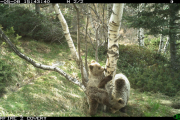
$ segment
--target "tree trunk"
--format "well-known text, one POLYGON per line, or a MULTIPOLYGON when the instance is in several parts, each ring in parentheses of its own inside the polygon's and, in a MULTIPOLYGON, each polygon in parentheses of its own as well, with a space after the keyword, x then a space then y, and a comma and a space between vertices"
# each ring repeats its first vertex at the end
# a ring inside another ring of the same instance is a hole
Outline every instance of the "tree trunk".
POLYGON ((40 4, 35 4, 35 9, 37 14, 40 14, 40 4))
MULTIPOLYGON (((107 26, 109 26, 110 13, 111 9, 111 4, 109 2, 107 5, 107 26)), ((108 44, 108 39, 106 39, 105 42, 105 44, 108 44)), ((107 31, 107 35, 108 37, 108 33, 107 31)))
POLYGON ((109 34, 108 39, 109 37, 108 42, 108 46, 107 59, 106 64, 107 72, 104 74, 107 76, 111 74, 112 72, 113 80, 116 73, 117 63, 117 61, 119 57, 119 47, 118 43, 120 27, 121 26, 121 22, 123 11, 124 4, 113 4, 113 13, 111 15, 109 23, 108 32, 108 36, 109 34))
POLYGON ((175 15, 177 11, 175 11, 174 6, 170 4, 169 6, 170 8, 170 19, 169 26, 170 24, 169 29, 169 34, 170 48, 170 56, 171 64, 172 68, 176 69, 177 68, 176 57, 176 40, 175 35, 176 37, 175 31, 175 27, 174 29, 175 23, 175 15))
POLYGON ((166 53, 169 42, 169 37, 168 35, 166 43, 163 49, 164 55, 166 53))
MULTIPOLYGON (((139 46, 145 47, 144 46, 144 29, 143 28, 139 28, 138 33, 138 40, 139 46)), ((140 12, 141 13, 144 9, 144 3, 140 4, 139 4, 138 8, 138 12, 140 12)))
POLYGON ((80 52, 80 33, 79 20, 80 22, 79 17, 79 8, 76 8, 78 7, 74 4, 73 4, 76 10, 77 14, 77 35, 78 47, 78 51, 79 59, 80 67, 82 78, 82 82, 85 87, 87 83, 85 80, 83 71, 83 67, 82 60, 80 52))
POLYGON ((98 53, 99 41, 98 33, 100 25, 99 24, 96 30, 96 45, 95 58, 98 63, 98 53))
MULTIPOLYGON (((120 29, 121 25, 121 21, 123 12, 124 4, 113 4, 113 11, 110 18, 108 30, 108 48, 107 57, 106 66, 107 72, 105 72, 105 76, 111 75, 112 77, 112 82, 108 83, 107 85, 108 87, 110 83, 110 86, 115 86, 115 82, 116 80, 114 78, 116 73, 117 65, 117 61, 119 57, 119 49, 118 40, 120 35, 119 34, 120 29)), ((110 88, 105 87, 108 92, 108 95, 111 100, 112 93, 116 91, 117 88, 113 87, 111 91, 110 89, 110 93, 109 90, 110 88)), ((107 109, 105 105, 106 111, 107 109)))
POLYGON ((163 39, 163 35, 161 33, 160 37, 160 41, 159 46, 158 53, 161 53, 163 48, 163 41, 164 43, 163 39))
POLYGON ((111 9, 111 4, 109 4, 111 3, 107 4, 107 24, 109 24, 110 13, 111 9))
MULTIPOLYGON (((77 61, 77 64, 79 60, 79 56, 78 55, 72 39, 70 34, 69 31, 66 21, 64 18, 64 16, 62 14, 58 4, 52 4, 55 10, 55 11, 57 14, 62 26, 64 34, 66 39, 71 52, 72 57, 77 61)), ((86 83, 88 80, 87 73, 85 68, 83 64, 83 75, 86 83)))
POLYGON ((144 29, 143 28, 139 28, 138 33, 138 40, 139 46, 144 46, 144 29))
POLYGON ((72 57, 76 60, 79 60, 79 58, 75 47, 73 43, 73 41, 70 34, 66 20, 65 20, 63 15, 62 14, 58 4, 53 4, 54 9, 56 13, 57 14, 62 26, 64 34, 66 39, 71 52, 72 57))
POLYGON ((90 5, 88 3, 88 10, 90 14, 89 15, 91 23, 94 33, 96 33, 95 24, 94 26, 93 20, 89 7, 90 5))
MULTIPOLYGON (((143 28, 139 28, 138 33, 138 40, 139 46, 144 46, 144 29, 143 28)), ((142 12, 142 11, 144 8, 144 3, 140 4, 139 5, 138 12, 142 12)))
POLYGON ((88 53, 87 46, 87 33, 89 20, 89 15, 87 15, 87 19, 86 28, 86 33, 85 37, 86 45, 86 49, 85 62, 85 67, 87 72, 87 76, 89 76, 88 68, 87 61, 87 51, 88 53))

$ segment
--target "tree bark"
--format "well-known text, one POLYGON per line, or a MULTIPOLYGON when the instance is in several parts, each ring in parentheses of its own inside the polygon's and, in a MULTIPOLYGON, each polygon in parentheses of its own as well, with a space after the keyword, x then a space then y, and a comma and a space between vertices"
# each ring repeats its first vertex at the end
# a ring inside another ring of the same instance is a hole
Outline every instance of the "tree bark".
MULTIPOLYGON (((139 46, 144 46, 144 29, 143 28, 139 28, 138 33, 138 38, 139 46)), ((138 12, 142 12, 142 11, 144 8, 144 3, 140 4, 139 5, 138 12)))
POLYGON ((98 63, 98 53, 99 41, 98 33, 100 25, 98 25, 98 27, 96 29, 96 45, 95 58, 98 63))
POLYGON ((164 55, 166 53, 169 42, 169 37, 167 37, 167 40, 165 45, 163 49, 164 55))
MULTIPOLYGON (((64 18, 64 16, 62 14, 58 4, 52 4, 55 10, 55 11, 57 14, 62 26, 64 34, 66 39, 71 52, 72 57, 77 61, 77 64, 79 60, 79 56, 78 55, 72 39, 70 34, 69 31, 66 21, 64 18)), ((85 82, 88 82, 87 72, 83 64, 83 72, 82 76, 84 76, 85 82)))
POLYGON ((89 15, 91 23, 94 33, 96 33, 95 25, 94 25, 91 13, 89 8, 90 6, 88 3, 88 10, 90 14, 89 15))
POLYGON ((170 4, 169 6, 170 8, 170 15, 169 30, 169 34, 170 48, 170 54, 171 58, 170 56, 171 64, 172 68, 176 69, 177 68, 176 53, 177 53, 176 50, 176 41, 175 34, 176 36, 175 31, 175 27, 174 29, 175 23, 175 15, 177 12, 174 8, 174 6, 170 4))
POLYGON ((138 40, 139 46, 144 46, 144 29, 143 28, 139 28, 138 33, 138 40))
POLYGON ((41 13, 40 12, 40 4, 35 4, 35 9, 37 14, 41 13))
POLYGON ((87 83, 86 82, 84 77, 83 68, 82 60, 80 52, 80 36, 79 32, 80 34, 79 21, 79 8, 76 8, 78 7, 74 4, 73 4, 76 10, 77 14, 77 34, 78 48, 79 60, 81 73, 82 77, 82 82, 85 87, 87 83))
POLYGON ((67 23, 63 15, 62 14, 58 4, 52 4, 56 13, 57 14, 62 26, 64 34, 66 39, 71 52, 72 57, 76 60, 79 60, 79 58, 75 47, 73 43, 73 41, 70 34, 67 24, 67 23))
POLYGON ((163 39, 163 35, 161 33, 160 37, 160 41, 159 46, 158 53, 161 53, 162 52, 164 40, 163 39))
POLYGON ((118 42, 119 36, 119 32, 121 24, 121 22, 123 11, 124 4, 113 4, 113 13, 111 15, 109 23, 108 34, 108 47, 107 58, 106 65, 107 73, 106 71, 105 76, 107 76, 111 74, 111 72, 114 80, 115 73, 116 75, 117 61, 119 57, 119 47, 118 42))
POLYGON ((87 16, 86 30, 85 40, 86 42, 86 49, 85 62, 85 67, 87 72, 87 76, 89 76, 89 75, 88 72, 89 74, 88 70, 87 57, 87 51, 88 53, 87 46, 87 33, 89 20, 89 13, 87 16))
MULTIPOLYGON (((119 34, 120 29, 121 25, 121 21, 123 12, 124 4, 113 4, 113 8, 109 23, 108 32, 108 50, 107 54, 106 67, 105 67, 107 71, 105 72, 105 76, 112 76, 112 82, 107 83, 107 87, 105 87, 108 92, 109 99, 111 99, 112 93, 115 92, 116 92, 115 83, 116 79, 114 79, 115 77, 117 66, 117 61, 119 57, 119 49, 118 40, 120 35, 119 34), (111 86, 113 86, 113 88, 108 88, 111 86)), ((107 106, 105 106, 105 107, 107 111, 107 106)))

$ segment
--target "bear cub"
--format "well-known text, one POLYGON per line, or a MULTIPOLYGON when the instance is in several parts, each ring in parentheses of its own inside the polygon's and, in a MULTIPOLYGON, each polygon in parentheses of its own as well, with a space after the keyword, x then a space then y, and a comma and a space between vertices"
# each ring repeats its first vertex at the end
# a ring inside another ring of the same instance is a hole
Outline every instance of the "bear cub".
POLYGON ((104 74, 104 69, 105 71, 104 67, 101 67, 101 65, 95 61, 93 60, 92 60, 90 65, 89 66, 89 78, 88 76, 89 81, 88 81, 86 89, 87 99, 89 106, 89 113, 91 116, 96 114, 97 110, 99 104, 103 104, 109 106, 107 107, 111 107, 111 105, 109 101, 109 97, 107 91, 104 89, 102 88, 105 88, 106 83, 110 81, 111 79, 112 81, 112 76, 108 75, 110 76, 105 77, 104 74))
POLYGON ((114 80, 110 81, 105 87, 111 100, 110 99, 110 103, 112 106, 111 105, 110 110, 113 114, 114 113, 119 110, 122 112, 125 112, 125 108, 128 102, 130 95, 130 83, 128 79, 124 74, 120 73, 121 74, 116 74, 114 80))

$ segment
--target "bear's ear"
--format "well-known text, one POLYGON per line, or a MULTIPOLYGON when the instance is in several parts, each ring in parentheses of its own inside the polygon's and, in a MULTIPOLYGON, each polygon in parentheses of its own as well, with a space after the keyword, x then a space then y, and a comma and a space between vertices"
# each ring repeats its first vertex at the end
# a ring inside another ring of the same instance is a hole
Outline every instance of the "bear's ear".
POLYGON ((92 60, 91 63, 96 63, 96 61, 94 60, 92 60))
POLYGON ((122 98, 119 98, 118 101, 118 103, 123 104, 124 103, 122 98))
POLYGON ((94 69, 93 68, 93 65, 89 65, 90 70, 94 69))

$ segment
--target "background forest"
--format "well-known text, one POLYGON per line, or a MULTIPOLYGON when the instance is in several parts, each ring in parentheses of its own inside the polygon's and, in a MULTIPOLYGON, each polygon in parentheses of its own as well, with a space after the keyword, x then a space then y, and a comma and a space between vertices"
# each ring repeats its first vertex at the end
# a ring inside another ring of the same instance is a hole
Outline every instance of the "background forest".
MULTIPOLYGON (((119 42, 119 58, 117 64, 117 73, 123 72, 129 80, 131 85, 131 91, 126 113, 118 112, 114 114, 101 112, 96 115, 99 116, 173 116, 180 113, 180 57, 180 40, 179 36, 180 14, 180 4, 147 4, 142 3, 138 4, 125 4, 121 26, 119 42)), ((62 76, 55 72, 42 70, 34 67, 16 55, 3 39, 0 38, 0 100, 2 104, 0 106, 0 116, 90 116, 87 114, 88 106, 84 101, 85 95, 79 87, 69 82, 62 76)), ((80 67, 76 65, 74 60, 70 57, 70 50, 66 41, 61 24, 51 4, 0 4, 0 27, 20 51, 35 60, 44 64, 57 66, 73 77, 81 81, 80 67)), ((82 60, 85 61, 87 51, 87 60, 89 64, 93 58, 104 67, 107 57, 108 31, 108 23, 112 10, 112 4, 96 4, 76 4, 79 9, 80 21, 80 33, 81 51, 82 60)), ((59 4, 62 13, 68 25, 70 33, 76 48, 78 48, 77 35, 77 14, 73 4, 59 4)))

